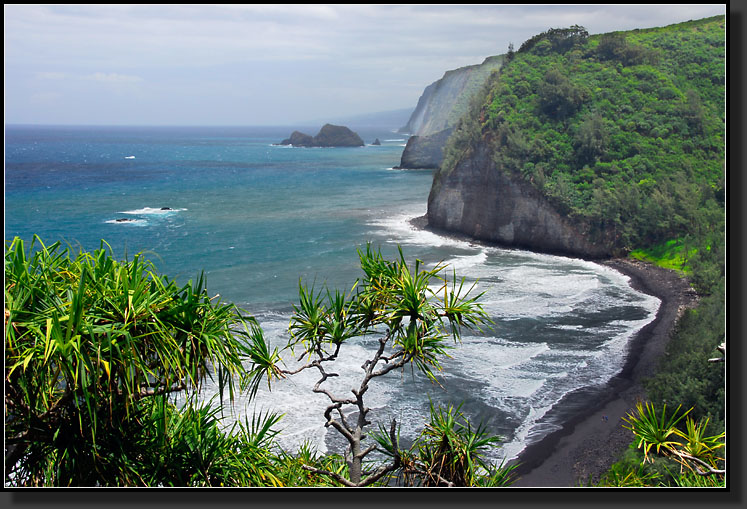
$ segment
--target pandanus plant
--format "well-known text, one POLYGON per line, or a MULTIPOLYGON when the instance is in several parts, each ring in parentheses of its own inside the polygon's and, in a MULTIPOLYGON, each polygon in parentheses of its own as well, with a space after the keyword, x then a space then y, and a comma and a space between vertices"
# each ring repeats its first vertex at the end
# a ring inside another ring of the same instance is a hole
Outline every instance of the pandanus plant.
MULTIPOLYGON (((413 452, 400 449, 398 441, 399 429, 395 420, 388 429, 374 435, 375 443, 365 446, 370 409, 364 402, 372 380, 410 365, 433 381, 437 381, 436 374, 441 368, 440 361, 451 347, 449 340, 460 341, 462 329, 477 330, 490 320, 478 301, 480 295, 471 296, 474 285, 468 288, 454 276, 451 281, 440 276, 445 266, 440 264, 432 269, 425 269, 419 260, 409 266, 400 248, 398 260, 388 261, 370 245, 358 251, 363 278, 355 283, 349 292, 314 291, 299 283, 299 302, 290 321, 290 338, 286 347, 306 362, 294 370, 279 367, 279 351, 265 348, 255 357, 268 360, 253 364, 254 384, 260 379, 275 380, 309 370, 317 370, 320 376, 311 391, 327 396, 330 403, 324 411, 325 426, 335 429, 349 443, 346 451, 347 475, 307 466, 310 472, 327 475, 345 486, 366 486, 381 482, 410 464, 413 452), (351 390, 351 395, 333 393, 324 383, 340 374, 330 371, 341 350, 351 339, 363 336, 376 336, 378 345, 361 367, 362 375, 359 384, 351 390), (366 458, 376 450, 389 459, 366 470, 366 458)), ((469 432, 465 451, 459 450, 453 440, 443 445, 451 450, 432 453, 452 463, 456 457, 467 462, 433 475, 445 479, 445 484, 474 484, 478 452, 497 440, 484 437, 484 429, 479 428, 476 434, 467 426, 469 432)))
MULTIPOLYGON (((151 263, 136 255, 132 261, 120 262, 111 257, 111 248, 102 242, 101 248, 91 253, 81 251, 76 254, 58 242, 48 246, 35 236, 28 249, 18 237, 5 247, 5 388, 6 470, 16 484, 126 485, 147 483, 141 469, 145 455, 138 451, 137 433, 148 428, 142 424, 152 417, 155 406, 173 394, 198 390, 208 377, 216 382, 221 401, 225 392, 233 400, 236 389, 244 389, 250 380, 241 362, 247 357, 255 322, 232 305, 221 303, 208 295, 203 276, 182 286, 156 273, 151 263)), ((161 427, 150 431, 166 436, 170 411, 162 411, 161 427)))
POLYGON ((654 461, 649 455, 652 449, 658 454, 673 458, 685 468, 700 476, 725 474, 725 470, 718 468, 718 462, 723 461, 717 452, 725 446, 723 432, 714 436, 707 436, 705 431, 708 421, 697 423, 688 416, 692 408, 678 416, 681 405, 668 417, 666 413, 666 404, 658 415, 653 404, 638 402, 636 406, 636 412, 628 414, 624 419, 628 424, 625 428, 630 429, 635 435, 634 444, 644 452, 644 461, 654 461), (685 431, 676 426, 687 416, 685 431))

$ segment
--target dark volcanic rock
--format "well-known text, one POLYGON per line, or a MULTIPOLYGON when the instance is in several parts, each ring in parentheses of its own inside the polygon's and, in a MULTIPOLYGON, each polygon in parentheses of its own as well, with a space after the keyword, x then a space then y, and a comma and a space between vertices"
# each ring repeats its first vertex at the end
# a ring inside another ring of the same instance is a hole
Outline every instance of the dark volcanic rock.
POLYGON ((462 159, 452 170, 445 174, 442 170, 436 173, 429 197, 427 214, 429 227, 467 235, 475 239, 542 252, 579 256, 586 258, 604 258, 613 254, 610 246, 591 241, 579 225, 558 212, 532 184, 520 179, 513 179, 495 167, 489 147, 482 143, 474 146, 470 156, 462 159))
POLYGON ((374 142, 373 141, 372 145, 381 145, 381 143, 379 139, 377 137, 374 142))
POLYGON ((409 139, 401 157, 401 161, 398 168, 418 169, 425 168, 430 168, 434 169, 438 168, 443 160, 443 148, 453 129, 449 128, 428 136, 411 136, 409 139))
POLYGON ((312 137, 298 131, 294 131, 289 138, 282 141, 279 145, 290 145, 298 147, 351 147, 364 146, 364 142, 357 134, 346 127, 329 124, 325 124, 316 136, 312 137))
POLYGON ((284 139, 280 144, 281 145, 306 146, 313 146, 313 138, 309 135, 298 131, 294 131, 288 139, 284 139))
POLYGON ((364 146, 364 143, 358 134, 346 127, 329 124, 325 124, 313 139, 314 146, 321 147, 347 147, 364 146))

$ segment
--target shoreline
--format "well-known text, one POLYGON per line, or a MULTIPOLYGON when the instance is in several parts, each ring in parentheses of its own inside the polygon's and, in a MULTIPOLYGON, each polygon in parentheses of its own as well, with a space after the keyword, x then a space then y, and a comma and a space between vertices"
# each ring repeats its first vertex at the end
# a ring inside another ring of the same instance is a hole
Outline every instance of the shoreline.
MULTIPOLYGON (((574 409, 562 424, 562 428, 527 446, 510 464, 519 464, 514 471, 515 482, 510 486, 518 488, 571 487, 587 486, 600 478, 628 447, 633 437, 630 431, 624 428, 622 418, 634 410, 636 402, 645 399, 644 380, 654 375, 660 358, 664 355, 673 328, 682 312, 697 303, 697 296, 685 278, 673 271, 635 260, 614 258, 592 261, 615 270, 628 277, 630 286, 636 290, 658 298, 661 302, 654 319, 635 334, 629 342, 628 352, 622 371, 601 386, 582 389, 564 396, 546 416, 551 417, 562 409, 564 414, 568 414, 568 408, 574 409)), ((419 229, 428 229, 427 218, 423 216, 411 220, 410 224, 419 229)), ((467 239, 478 244, 495 245, 472 239, 463 235, 433 230, 463 240, 467 239)))

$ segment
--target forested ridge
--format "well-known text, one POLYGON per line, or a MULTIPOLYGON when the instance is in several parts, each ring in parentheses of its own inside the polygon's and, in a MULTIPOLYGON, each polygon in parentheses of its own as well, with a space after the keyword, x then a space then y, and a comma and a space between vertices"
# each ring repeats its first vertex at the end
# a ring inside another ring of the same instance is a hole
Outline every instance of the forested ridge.
POLYGON ((550 30, 525 42, 516 52, 509 50, 503 69, 493 75, 445 147, 445 159, 434 186, 478 143, 490 143, 495 169, 529 181, 548 198, 557 210, 575 220, 581 229, 598 241, 612 244, 619 253, 678 239, 694 248, 696 243, 719 244, 724 212, 725 62, 725 22, 723 16, 658 28, 589 36, 582 27, 550 30))
MULTIPOLYGON (((473 97, 470 112, 464 116, 444 148, 445 160, 433 179, 436 190, 459 162, 469 158, 478 146, 489 146, 495 171, 530 182, 558 212, 571 219, 580 232, 622 256, 633 256, 683 272, 699 295, 699 305, 681 317, 658 375, 647 384, 648 393, 656 408, 694 408, 689 417, 708 421, 707 429, 714 434, 725 429, 724 367, 707 361, 718 354, 716 347, 725 341, 725 224, 726 218, 725 111, 725 17, 718 16, 664 27, 591 35, 581 26, 548 30, 524 42, 516 52, 511 44, 501 70, 493 74, 481 93, 473 97)), ((671 474, 678 468, 649 464, 639 471, 641 452, 637 449, 607 476, 606 483, 676 484, 689 482, 671 474)))

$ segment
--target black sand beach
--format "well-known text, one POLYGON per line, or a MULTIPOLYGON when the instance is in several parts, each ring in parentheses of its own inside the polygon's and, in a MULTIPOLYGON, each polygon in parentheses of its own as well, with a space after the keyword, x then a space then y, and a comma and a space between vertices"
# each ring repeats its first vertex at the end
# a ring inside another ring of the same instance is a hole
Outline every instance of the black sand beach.
POLYGON ((585 393, 572 394, 560 402, 560 406, 568 404, 578 406, 578 411, 561 429, 525 449, 518 459, 520 466, 516 469, 517 480, 512 487, 570 487, 585 486, 598 481, 600 477, 618 458, 632 441, 632 433, 623 427, 623 417, 633 410, 637 401, 646 399, 642 384, 643 380, 654 375, 658 361, 664 353, 673 327, 683 310, 696 302, 697 297, 686 280, 673 271, 656 267, 642 262, 624 259, 614 259, 600 263, 618 270, 629 277, 631 284, 635 289, 657 297, 662 301, 656 317, 631 340, 629 354, 623 371, 609 382, 606 388, 593 394, 585 393))
MULTIPOLYGON (((636 402, 645 400, 644 380, 654 375, 659 360, 664 353, 677 319, 685 309, 696 304, 697 296, 686 280, 674 271, 657 267, 637 260, 616 258, 597 262, 629 276, 631 286, 637 290, 659 298, 661 302, 656 318, 639 331, 631 341, 623 370, 603 387, 580 390, 565 396, 547 416, 562 416, 563 427, 538 442, 527 447, 513 463, 520 463, 515 471, 516 481, 511 487, 571 487, 586 486, 597 481, 629 446, 633 438, 631 432, 623 427, 623 417, 634 410, 636 402)), ((479 243, 469 237, 429 228, 426 216, 411 219, 413 227, 431 230, 443 235, 479 243)))

